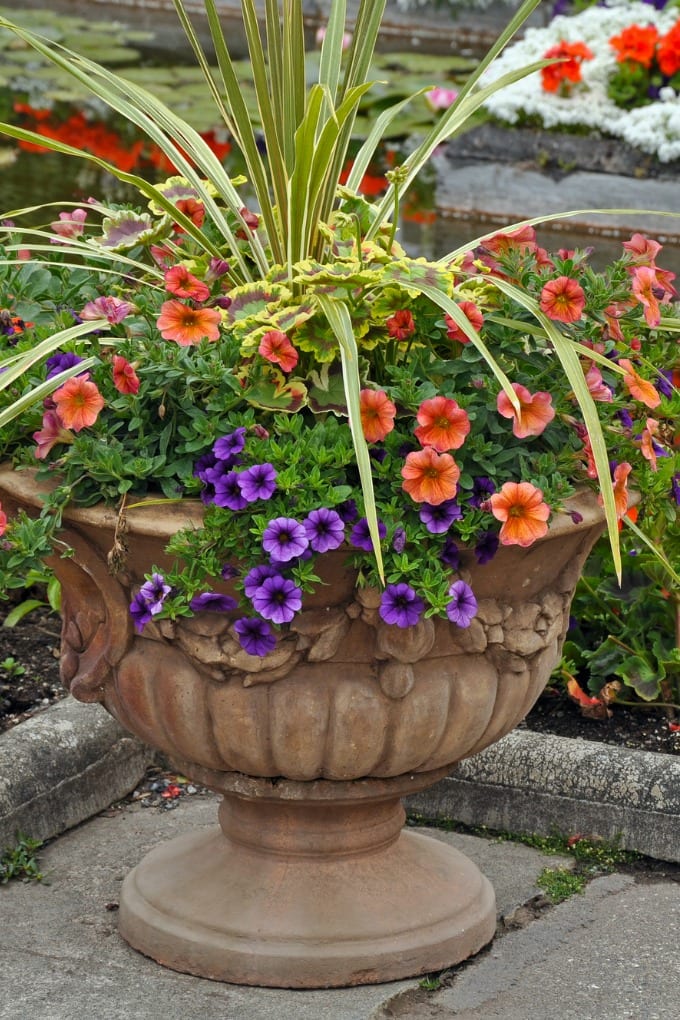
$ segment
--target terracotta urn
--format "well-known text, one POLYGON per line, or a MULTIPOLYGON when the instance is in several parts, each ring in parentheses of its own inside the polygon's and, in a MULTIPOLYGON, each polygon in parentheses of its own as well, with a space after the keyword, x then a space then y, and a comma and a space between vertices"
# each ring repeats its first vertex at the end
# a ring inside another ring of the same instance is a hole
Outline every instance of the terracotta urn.
MULTIPOLYGON (((76 699, 102 703, 125 727, 166 755, 182 773, 222 794, 218 828, 181 835, 151 852, 125 879, 120 898, 120 933, 133 947, 171 968, 233 983, 296 988, 330 987, 387 981, 446 968, 473 954, 493 938, 496 922, 494 893, 489 882, 468 859, 440 841, 403 828, 402 796, 421 790, 512 729, 534 705, 560 655, 574 589, 587 554, 604 527, 596 496, 587 492, 575 503, 581 519, 558 515, 546 538, 527 549, 502 546, 492 562, 480 567, 471 554, 463 553, 461 576, 471 584, 479 603, 478 615, 465 630, 441 619, 428 619, 407 630, 385 624, 378 615, 379 593, 359 588, 340 551, 318 559, 324 582, 264 659, 248 655, 238 643, 232 624, 239 614, 204 613, 183 620, 153 622, 137 634, 128 607, 151 565, 164 566, 166 540, 181 526, 201 523, 200 503, 138 507, 121 518, 105 507, 73 509, 66 515, 61 539, 71 554, 51 560, 63 587, 62 679, 76 699)), ((4 509, 39 507, 39 491, 32 472, 0 469, 0 495, 4 509)))

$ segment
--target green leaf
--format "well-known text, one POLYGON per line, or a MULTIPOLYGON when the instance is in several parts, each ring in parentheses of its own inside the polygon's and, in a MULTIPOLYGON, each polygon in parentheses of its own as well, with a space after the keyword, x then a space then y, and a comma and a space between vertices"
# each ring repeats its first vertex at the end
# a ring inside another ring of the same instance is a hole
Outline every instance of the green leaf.
POLYGON ((640 655, 626 657, 619 665, 619 673, 625 684, 633 689, 645 701, 653 701, 661 694, 661 683, 665 674, 662 668, 660 672, 655 669, 640 655))

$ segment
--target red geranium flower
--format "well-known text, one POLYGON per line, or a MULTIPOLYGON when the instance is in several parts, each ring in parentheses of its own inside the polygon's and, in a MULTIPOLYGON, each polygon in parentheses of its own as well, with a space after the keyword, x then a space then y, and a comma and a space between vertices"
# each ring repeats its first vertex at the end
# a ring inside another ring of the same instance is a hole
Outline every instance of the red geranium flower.
POLYGON ((592 59, 594 55, 590 49, 582 42, 568 43, 570 42, 562 41, 544 53, 543 59, 559 58, 559 62, 549 65, 541 70, 542 87, 545 91, 552 92, 562 91, 567 92, 571 90, 572 85, 581 81, 581 65, 584 60, 592 59))
POLYGON ((654 59, 658 35, 658 31, 654 25, 642 26, 634 24, 623 29, 619 35, 611 37, 609 43, 616 52, 616 58, 617 62, 631 61, 640 64, 646 68, 650 67, 654 59))
POLYGON ((390 336, 395 339, 401 341, 406 340, 415 333, 416 328, 412 313, 407 309, 402 309, 397 311, 385 321, 390 336))

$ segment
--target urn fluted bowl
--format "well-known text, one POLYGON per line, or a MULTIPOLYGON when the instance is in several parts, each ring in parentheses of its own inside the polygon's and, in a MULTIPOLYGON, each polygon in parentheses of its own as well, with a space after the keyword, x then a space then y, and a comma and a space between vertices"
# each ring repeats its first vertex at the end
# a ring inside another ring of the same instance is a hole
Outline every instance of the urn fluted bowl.
MULTIPOLYGON (((240 614, 204 613, 174 621, 153 621, 137 634, 128 608, 151 565, 163 569, 167 539, 181 526, 200 526, 201 503, 136 507, 121 518, 104 506, 69 510, 61 537, 71 555, 52 558, 63 587, 62 677, 79 700, 101 702, 126 728, 165 754, 188 775, 225 795, 217 834, 181 837, 147 857, 126 880, 121 899, 121 932, 136 948, 177 969, 242 983, 313 987, 387 980, 445 967, 476 951, 492 937, 495 926, 494 892, 473 864, 432 840, 402 830, 401 796, 427 787, 455 764, 501 738, 531 710, 559 657, 575 585, 588 552, 604 527, 596 496, 581 492, 570 513, 557 515, 546 538, 528 548, 502 547, 491 563, 480 566, 471 553, 463 552, 459 574, 473 587, 480 608, 468 628, 430 617, 407 629, 386 624, 379 616, 379 592, 356 586, 356 573, 345 566, 342 549, 319 558, 317 572, 323 581, 265 658, 253 657, 241 648, 232 624, 240 614), (197 882, 186 881, 192 862, 209 851, 213 866, 202 864, 197 882)), ((2 469, 0 483, 3 506, 37 508, 40 494, 32 472, 2 469)))

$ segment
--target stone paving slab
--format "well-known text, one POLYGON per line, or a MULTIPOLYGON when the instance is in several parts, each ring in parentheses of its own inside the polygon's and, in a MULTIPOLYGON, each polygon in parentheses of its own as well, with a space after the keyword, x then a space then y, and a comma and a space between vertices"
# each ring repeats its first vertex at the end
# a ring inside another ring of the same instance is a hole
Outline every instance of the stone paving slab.
POLYGON ((680 942, 680 883, 669 881, 636 884, 631 877, 612 875, 593 880, 582 895, 572 897, 522 930, 506 935, 456 974, 451 986, 420 1001, 413 992, 397 992, 389 1002, 372 1014, 371 1020, 441 1020, 547 1020, 675 1020, 678 1016, 678 946, 680 942))
MULTIPOLYGON (((0 957, 2 961, 0 1020, 93 1020, 102 1016, 109 1020, 194 1020, 265 1020, 290 1016, 290 1020, 363 1020, 400 992, 418 988, 417 980, 347 989, 308 992, 249 988, 217 983, 167 970, 128 947, 117 935, 116 911, 106 907, 117 902, 122 878, 151 847, 182 832, 215 825, 218 797, 209 793, 179 799, 176 810, 143 809, 139 803, 111 809, 52 842, 41 854, 41 867, 47 878, 43 884, 13 883, 0 890, 0 957)), ((494 883, 501 915, 537 894, 536 877, 547 864, 568 863, 565 859, 547 858, 531 848, 464 835, 435 832, 435 836, 469 854, 494 883)))

